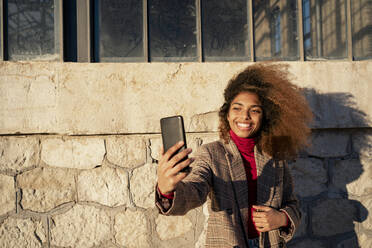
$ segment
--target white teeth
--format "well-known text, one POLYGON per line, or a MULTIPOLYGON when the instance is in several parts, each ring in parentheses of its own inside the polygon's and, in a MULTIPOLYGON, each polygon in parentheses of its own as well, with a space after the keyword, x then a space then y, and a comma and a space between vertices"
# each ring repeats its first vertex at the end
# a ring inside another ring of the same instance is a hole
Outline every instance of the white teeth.
POLYGON ((253 126, 251 124, 241 123, 237 123, 237 126, 244 128, 247 128, 253 126))

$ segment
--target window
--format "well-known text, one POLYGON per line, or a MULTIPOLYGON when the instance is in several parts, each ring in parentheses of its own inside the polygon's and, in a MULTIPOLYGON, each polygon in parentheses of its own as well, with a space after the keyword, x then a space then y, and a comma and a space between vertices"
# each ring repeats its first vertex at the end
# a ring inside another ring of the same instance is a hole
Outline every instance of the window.
POLYGON ((236 61, 258 61, 267 60, 276 61, 344 59, 353 60, 372 59, 372 0, 364 0, 211 0, 87 0, 83 1, 43 0, 0 0, 1 25, 0 30, 0 60, 36 60, 86 62, 171 62, 236 61))
POLYGON ((5 11, 6 25, 7 50, 6 57, 10 60, 61 60, 60 49, 60 12, 61 8, 60 4, 60 0, 7 0, 5 3, 5 11))
POLYGON ((275 7, 272 14, 273 21, 272 22, 273 27, 272 28, 272 40, 271 44, 274 44, 274 46, 272 49, 272 50, 275 55, 275 56, 279 56, 281 51, 281 21, 280 23, 281 18, 280 11, 279 7, 275 7))
POLYGON ((107 61, 119 62, 126 61, 145 61, 144 55, 143 28, 143 8, 142 1, 134 0, 128 0, 124 1, 120 0, 95 0, 96 18, 96 24, 99 27, 95 29, 96 35, 96 60, 104 62, 107 61))
POLYGON ((195 0, 149 0, 149 44, 150 61, 197 61, 197 38, 196 15, 196 4, 195 0))
POLYGON ((372 59, 372 0, 356 0, 352 2, 352 31, 353 53, 355 59, 372 59))
POLYGON ((248 22, 248 10, 247 1, 243 0, 221 0, 217 1, 213 0, 202 1, 202 28, 204 57, 205 61, 232 60, 250 60, 248 22))
POLYGON ((298 49, 297 26, 297 0, 291 0, 284 1, 274 0, 270 0, 266 1, 262 0, 253 0, 254 22, 254 42, 256 58, 258 60, 297 60, 299 57, 298 49))
POLYGON ((309 54, 311 51, 312 46, 311 39, 311 29, 310 6, 310 0, 304 0, 303 3, 303 29, 304 43, 304 47, 305 53, 309 54))
POLYGON ((342 59, 347 57, 347 50, 346 7, 345 0, 310 0, 308 1, 304 1, 303 10, 308 12, 303 16, 307 18, 304 22, 306 30, 306 34, 304 28, 304 40, 312 46, 305 49, 305 56, 307 60, 326 59, 342 59))

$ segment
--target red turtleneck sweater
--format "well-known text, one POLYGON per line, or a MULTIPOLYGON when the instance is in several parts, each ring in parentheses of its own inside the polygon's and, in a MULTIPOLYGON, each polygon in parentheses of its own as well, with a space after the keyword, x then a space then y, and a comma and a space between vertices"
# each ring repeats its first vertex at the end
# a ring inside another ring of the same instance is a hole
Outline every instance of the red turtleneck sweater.
POLYGON ((246 173, 247 182, 248 186, 248 201, 250 209, 249 213, 248 224, 247 222, 248 228, 248 238, 251 239, 258 237, 259 233, 256 228, 254 224, 252 215, 254 211, 252 205, 256 204, 257 200, 257 172, 255 159, 254 154, 255 138, 242 138, 238 136, 230 129, 230 136, 233 141, 236 145, 242 157, 243 162, 246 173))

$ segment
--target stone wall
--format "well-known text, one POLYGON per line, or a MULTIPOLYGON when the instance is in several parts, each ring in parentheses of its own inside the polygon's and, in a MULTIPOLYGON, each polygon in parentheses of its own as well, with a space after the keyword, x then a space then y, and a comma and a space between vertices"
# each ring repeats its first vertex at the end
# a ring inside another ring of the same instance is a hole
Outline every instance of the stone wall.
MULTIPOLYGON (((185 118, 188 145, 195 150, 202 144, 217 139, 217 111, 222 99, 222 92, 229 78, 250 63, 120 64, 39 63, 18 63, 2 62, 0 66, 0 199, 0 247, 203 247, 205 226, 208 215, 205 206, 191 211, 186 216, 166 217, 159 215, 153 204, 157 165, 152 162, 158 158, 161 142, 159 131, 159 119, 164 116, 183 114, 185 118)), ((296 62, 286 63, 295 83, 305 88, 306 95, 315 115, 312 138, 312 146, 302 152, 297 160, 290 163, 295 182, 295 191, 300 200, 303 215, 302 224, 289 247, 372 247, 372 166, 371 91, 368 80, 372 77, 372 61, 358 62, 296 62)))

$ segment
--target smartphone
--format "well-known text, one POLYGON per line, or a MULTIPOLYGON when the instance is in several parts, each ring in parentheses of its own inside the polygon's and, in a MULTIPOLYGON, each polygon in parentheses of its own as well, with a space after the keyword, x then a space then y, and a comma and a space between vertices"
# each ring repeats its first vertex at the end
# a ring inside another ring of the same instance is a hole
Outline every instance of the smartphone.
MULTIPOLYGON (((164 152, 165 152, 174 145, 180 141, 184 141, 184 145, 177 151, 173 154, 173 156, 187 148, 186 141, 186 137, 184 127, 183 117, 179 115, 175 116, 167 117, 161 119, 160 121, 162 137, 163 146, 164 152)), ((190 169, 187 167, 181 171, 186 172, 190 169)), ((185 158, 180 161, 181 162, 187 159, 188 157, 187 155, 185 158)))

